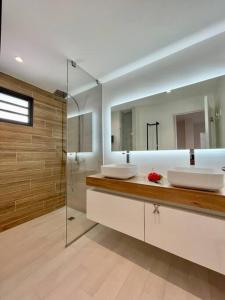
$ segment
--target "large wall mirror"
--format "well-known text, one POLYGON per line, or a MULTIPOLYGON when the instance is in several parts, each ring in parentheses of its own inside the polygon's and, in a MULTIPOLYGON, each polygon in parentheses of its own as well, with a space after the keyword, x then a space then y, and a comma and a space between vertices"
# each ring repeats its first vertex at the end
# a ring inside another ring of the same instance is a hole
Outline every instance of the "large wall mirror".
POLYGON ((84 152, 92 152, 92 113, 85 113, 87 114, 83 114, 68 118, 67 127, 68 148, 67 151, 70 152, 77 152, 75 153, 84 152))
POLYGON ((182 149, 196 149, 225 148, 225 76, 221 76, 216 78, 162 93, 134 101, 112 107, 111 110, 111 147, 112 151, 123 151, 125 150, 134 151, 182 149))

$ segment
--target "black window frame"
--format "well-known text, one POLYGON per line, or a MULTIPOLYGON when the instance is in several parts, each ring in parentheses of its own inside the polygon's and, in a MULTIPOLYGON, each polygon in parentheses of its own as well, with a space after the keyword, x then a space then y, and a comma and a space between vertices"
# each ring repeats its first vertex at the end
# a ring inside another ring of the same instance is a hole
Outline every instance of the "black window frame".
MULTIPOLYGON (((33 126, 33 98, 31 97, 17 92, 3 87, 0 87, 0 93, 3 93, 7 95, 15 97, 19 99, 24 100, 28 102, 28 117, 29 121, 30 122, 26 123, 19 121, 12 120, 0 118, 0 122, 16 124, 20 125, 29 126, 33 126)), ((19 113, 10 112, 10 113, 19 114, 19 113)), ((14 104, 13 105, 17 106, 19 105, 14 104)), ((0 100, 1 102, 1 98, 0 100)))

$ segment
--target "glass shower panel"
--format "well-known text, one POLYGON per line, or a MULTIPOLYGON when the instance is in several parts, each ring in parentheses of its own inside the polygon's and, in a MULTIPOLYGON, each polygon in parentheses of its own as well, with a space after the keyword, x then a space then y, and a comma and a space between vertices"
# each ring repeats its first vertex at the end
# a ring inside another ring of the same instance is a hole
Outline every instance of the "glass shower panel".
POLYGON ((102 115, 102 87, 94 78, 74 63, 68 60, 67 65, 67 170, 67 174, 66 229, 66 245, 70 244, 97 224, 86 217, 86 176, 100 172, 100 167, 102 163, 102 133, 101 129, 102 115))

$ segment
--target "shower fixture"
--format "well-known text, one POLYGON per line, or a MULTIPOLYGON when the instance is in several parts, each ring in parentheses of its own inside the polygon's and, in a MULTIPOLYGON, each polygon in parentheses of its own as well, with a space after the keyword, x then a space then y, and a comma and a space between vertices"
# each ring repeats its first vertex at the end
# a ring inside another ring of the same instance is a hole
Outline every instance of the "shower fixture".
POLYGON ((67 93, 59 89, 56 89, 53 94, 64 99, 67 97, 67 93))

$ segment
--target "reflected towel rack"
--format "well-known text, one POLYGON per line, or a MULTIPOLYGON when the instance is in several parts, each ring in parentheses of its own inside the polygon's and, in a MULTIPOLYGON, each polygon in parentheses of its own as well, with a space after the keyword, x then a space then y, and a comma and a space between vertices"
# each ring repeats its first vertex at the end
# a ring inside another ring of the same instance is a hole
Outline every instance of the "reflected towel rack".
POLYGON ((153 150, 155 149, 149 149, 149 127, 154 126, 155 126, 156 134, 156 148, 155 150, 159 150, 158 135, 158 127, 160 123, 158 122, 154 122, 156 123, 147 123, 147 150, 153 150))

